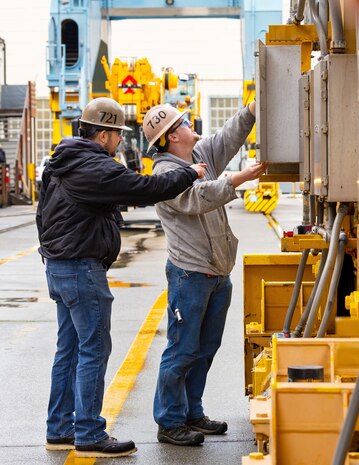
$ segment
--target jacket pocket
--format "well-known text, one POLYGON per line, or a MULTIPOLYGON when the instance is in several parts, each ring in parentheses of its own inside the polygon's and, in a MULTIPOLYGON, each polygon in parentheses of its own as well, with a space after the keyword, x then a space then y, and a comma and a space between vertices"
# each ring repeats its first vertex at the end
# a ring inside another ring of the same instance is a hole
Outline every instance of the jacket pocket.
POLYGON ((238 240, 229 228, 227 231, 217 235, 211 235, 209 239, 211 250, 212 257, 211 258, 211 264, 218 270, 219 274, 226 275, 230 273, 234 265, 237 251, 238 240))
POLYGON ((235 264, 238 246, 239 241, 238 240, 234 235, 231 230, 230 228, 227 232, 228 250, 228 274, 231 272, 235 264))

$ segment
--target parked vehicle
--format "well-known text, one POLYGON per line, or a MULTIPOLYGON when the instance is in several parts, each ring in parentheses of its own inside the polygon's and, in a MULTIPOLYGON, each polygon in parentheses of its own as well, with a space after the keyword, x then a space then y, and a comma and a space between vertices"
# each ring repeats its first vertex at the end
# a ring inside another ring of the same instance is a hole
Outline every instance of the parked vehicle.
POLYGON ((49 162, 50 156, 44 156, 40 162, 40 163, 36 168, 36 175, 35 173, 36 184, 38 191, 39 191, 41 187, 42 177, 43 172, 48 162, 49 162))

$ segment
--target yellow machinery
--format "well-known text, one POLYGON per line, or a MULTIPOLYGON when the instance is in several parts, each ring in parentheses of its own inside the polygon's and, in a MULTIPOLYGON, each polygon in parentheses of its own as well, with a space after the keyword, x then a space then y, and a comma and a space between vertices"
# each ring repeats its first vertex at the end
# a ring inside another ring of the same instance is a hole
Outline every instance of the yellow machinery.
MULTIPOLYGON (((138 60, 133 59, 129 62, 122 61, 118 58, 116 58, 110 70, 106 57, 102 57, 101 62, 104 68, 107 78, 106 85, 106 89, 110 91, 111 97, 120 103, 127 110, 126 115, 126 121, 135 121, 141 125, 144 116, 148 109, 157 104, 161 101, 162 87, 161 79, 153 73, 151 66, 146 58, 138 60)), ((170 86, 176 86, 176 81, 171 79, 170 86)))
POLYGON ((126 61, 116 58, 110 70, 106 57, 102 57, 101 62, 104 68, 107 78, 106 85, 106 89, 110 91, 112 97, 126 108, 126 121, 131 121, 135 120, 138 124, 142 124, 144 116, 149 109, 154 106, 163 103, 169 103, 178 108, 187 109, 193 122, 199 117, 200 109, 200 103, 197 86, 197 76, 193 74, 179 75, 174 74, 172 68, 165 68, 161 78, 154 74, 150 64, 146 58, 138 59, 132 58, 126 61))
POLYGON ((270 214, 274 210, 277 205, 280 194, 280 190, 278 182, 259 182, 257 188, 253 189, 247 189, 244 193, 244 206, 246 210, 256 212, 261 212, 266 214, 270 214))
POLYGON ((124 132, 124 143, 120 147, 121 157, 128 167, 145 174, 151 174, 152 159, 146 156, 147 144, 142 131, 142 124, 145 114, 151 107, 163 103, 168 103, 182 111, 186 109, 189 117, 195 126, 196 131, 201 133, 200 105, 200 99, 197 86, 197 74, 174 74, 172 68, 165 68, 161 78, 155 75, 148 60, 144 58, 137 60, 133 58, 126 61, 116 58, 110 68, 104 56, 101 61, 104 68, 107 79, 105 84, 113 99, 119 102, 124 108, 126 116, 126 124, 132 128, 132 132, 124 132))
MULTIPOLYGON (((357 259, 358 242, 359 116, 359 80, 358 76, 359 28, 359 14, 357 1, 339 1, 320 2, 319 10, 315 1, 291 2, 291 18, 287 25, 270 26, 264 43, 258 41, 256 49, 256 93, 257 97, 256 160, 269 162, 268 172, 261 180, 263 185, 282 181, 303 183, 303 217, 298 229, 281 238, 281 254, 244 256, 244 319, 245 379, 246 393, 250 398, 250 419, 257 442, 257 451, 242 459, 243 465, 261 464, 280 465, 358 465, 359 408, 359 329, 357 259)), ((249 193, 246 202, 251 206, 249 193)))
MULTIPOLYGON (((242 98, 244 107, 246 106, 255 99, 255 80, 245 80, 243 86, 243 94, 242 98)), ((256 129, 255 124, 247 138, 246 142, 248 154, 248 158, 256 158, 255 147, 255 141, 256 129)))

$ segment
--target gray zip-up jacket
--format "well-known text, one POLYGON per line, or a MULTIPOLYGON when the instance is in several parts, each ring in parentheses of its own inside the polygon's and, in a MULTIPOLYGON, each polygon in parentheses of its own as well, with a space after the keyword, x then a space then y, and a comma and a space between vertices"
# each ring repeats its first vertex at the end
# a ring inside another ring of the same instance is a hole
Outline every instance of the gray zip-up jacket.
MULTIPOLYGON (((238 197, 229 177, 217 179, 229 162, 240 149, 254 124, 255 119, 246 106, 225 123, 224 127, 213 135, 197 142, 193 150, 193 163, 205 162, 207 166, 205 178, 197 179, 192 186, 174 199, 162 202, 156 204, 156 209, 166 235, 169 258, 173 264, 185 270, 214 275, 229 275, 235 263, 238 241, 233 234, 229 225, 224 205, 238 197)), ((170 153, 156 153, 154 157, 153 173, 158 174, 191 164, 170 153)))

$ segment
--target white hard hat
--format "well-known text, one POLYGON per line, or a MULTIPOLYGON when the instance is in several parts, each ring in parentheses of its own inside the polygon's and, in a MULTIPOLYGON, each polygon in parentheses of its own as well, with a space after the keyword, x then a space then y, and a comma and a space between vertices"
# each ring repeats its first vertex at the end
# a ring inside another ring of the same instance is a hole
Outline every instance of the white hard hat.
POLYGON ((148 111, 144 117, 143 126, 144 133, 146 138, 149 143, 148 152, 152 147, 160 138, 163 135, 170 129, 172 125, 184 115, 188 110, 182 111, 182 112, 172 106, 168 104, 154 106, 148 111))
POLYGON ((120 104, 111 98, 104 97, 100 97, 94 99, 88 103, 84 109, 81 117, 78 121, 85 123, 106 128, 120 129, 131 130, 131 128, 125 125, 125 114, 123 109, 120 104))

